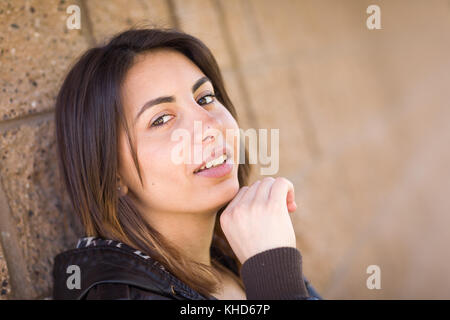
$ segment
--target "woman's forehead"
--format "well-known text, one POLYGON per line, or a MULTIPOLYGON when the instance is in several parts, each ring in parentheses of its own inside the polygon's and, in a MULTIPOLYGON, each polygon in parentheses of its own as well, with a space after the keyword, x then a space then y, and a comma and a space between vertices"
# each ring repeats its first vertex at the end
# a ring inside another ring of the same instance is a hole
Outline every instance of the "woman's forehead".
POLYGON ((171 81, 178 80, 188 80, 192 77, 196 77, 199 75, 203 75, 202 71, 188 58, 184 54, 172 49, 160 48, 153 51, 140 54, 136 57, 133 65, 127 73, 126 80, 134 80, 138 81, 143 79, 137 79, 139 78, 154 79, 160 82, 166 80, 171 81))
POLYGON ((148 52, 139 54, 125 76, 122 88, 122 94, 123 104, 128 117, 132 117, 146 102, 159 97, 175 96, 181 94, 190 93, 193 85, 199 79, 204 76, 203 72, 188 58, 184 55, 176 50, 164 48, 159 48, 148 52))
POLYGON ((139 103, 145 103, 145 99, 147 100, 161 96, 168 96, 175 95, 180 90, 190 90, 194 82, 204 75, 202 71, 188 58, 181 53, 174 50, 166 49, 159 49, 154 51, 139 55, 132 67, 128 70, 123 83, 123 97, 134 104, 139 103))

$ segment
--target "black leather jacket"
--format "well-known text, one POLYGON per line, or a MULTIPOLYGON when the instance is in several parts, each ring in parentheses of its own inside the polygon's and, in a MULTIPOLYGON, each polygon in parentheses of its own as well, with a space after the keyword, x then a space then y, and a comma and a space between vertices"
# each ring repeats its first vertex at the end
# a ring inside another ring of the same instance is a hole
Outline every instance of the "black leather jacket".
MULTIPOLYGON (((156 300, 218 300, 212 296, 205 297, 198 293, 167 271, 159 262, 124 244, 116 241, 97 238, 81 238, 77 244, 77 248, 69 250, 59 254, 55 257, 53 269, 53 277, 54 281, 53 294, 53 299, 133 299, 156 300), (79 279, 77 286, 77 275, 79 279)), ((226 256, 221 255, 220 251, 212 245, 211 250, 211 256, 215 258, 239 277, 239 273, 234 260, 226 256)), ((304 278, 306 287, 310 296, 308 299, 321 299, 320 295, 316 292, 309 282, 304 278)))

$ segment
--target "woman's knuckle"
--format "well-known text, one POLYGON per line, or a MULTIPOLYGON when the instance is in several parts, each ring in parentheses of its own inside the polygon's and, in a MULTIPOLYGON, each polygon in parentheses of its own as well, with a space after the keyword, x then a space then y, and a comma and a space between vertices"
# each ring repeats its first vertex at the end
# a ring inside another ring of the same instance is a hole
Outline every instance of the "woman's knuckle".
POLYGON ((282 183, 286 180, 285 179, 284 177, 277 177, 276 180, 276 182, 281 183, 282 183))
POLYGON ((232 210, 227 210, 223 211, 220 215, 219 219, 221 223, 227 221, 225 220, 229 219, 229 217, 231 213, 232 210))
POLYGON ((261 182, 261 180, 259 179, 257 180, 253 183, 253 186, 256 186, 260 184, 261 182))
POLYGON ((285 182, 283 177, 277 177, 274 182, 273 187, 276 188, 279 186, 283 185, 285 182))
POLYGON ((220 225, 223 229, 224 228, 228 225, 228 220, 229 218, 225 215, 223 213, 220 217, 220 225))
POLYGON ((237 207, 239 208, 235 208, 239 211, 238 212, 242 213, 249 212, 247 211, 251 210, 251 206, 247 203, 242 203, 237 207))
POLYGON ((239 209, 239 204, 238 204, 232 208, 229 212, 230 219, 239 209))
POLYGON ((265 177, 263 180, 263 182, 267 183, 272 182, 273 182, 276 180, 272 177, 265 177))
POLYGON ((277 177, 277 180, 280 185, 288 185, 288 186, 292 184, 287 178, 283 177, 277 177))

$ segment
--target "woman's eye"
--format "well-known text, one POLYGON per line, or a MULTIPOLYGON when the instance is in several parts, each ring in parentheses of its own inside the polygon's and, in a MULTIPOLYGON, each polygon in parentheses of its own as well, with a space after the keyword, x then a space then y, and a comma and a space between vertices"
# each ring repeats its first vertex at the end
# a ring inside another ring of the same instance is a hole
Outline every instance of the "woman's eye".
MULTIPOLYGON (((151 127, 160 127, 164 125, 170 121, 173 116, 168 114, 164 114, 166 115, 161 116, 154 121, 150 126, 151 127)), ((198 104, 203 105, 207 105, 211 103, 215 100, 215 95, 213 94, 209 94, 200 98, 197 102, 198 104)))
POLYGON ((151 127, 160 127, 166 124, 171 119, 172 115, 171 115, 166 114, 156 119, 151 125, 151 127))
POLYGON ((206 105, 212 103, 214 100, 215 95, 213 94, 210 94, 206 95, 201 98, 197 101, 200 105, 206 105))

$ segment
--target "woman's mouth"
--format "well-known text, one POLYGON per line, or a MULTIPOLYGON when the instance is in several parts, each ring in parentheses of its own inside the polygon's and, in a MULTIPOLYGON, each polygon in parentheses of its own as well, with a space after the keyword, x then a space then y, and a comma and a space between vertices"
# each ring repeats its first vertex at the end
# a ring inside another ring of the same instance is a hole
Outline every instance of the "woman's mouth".
POLYGON ((228 174, 232 171, 233 166, 230 160, 231 160, 226 153, 221 155, 216 158, 211 160, 206 163, 201 167, 193 173, 200 176, 209 177, 220 177, 224 176, 228 174))

